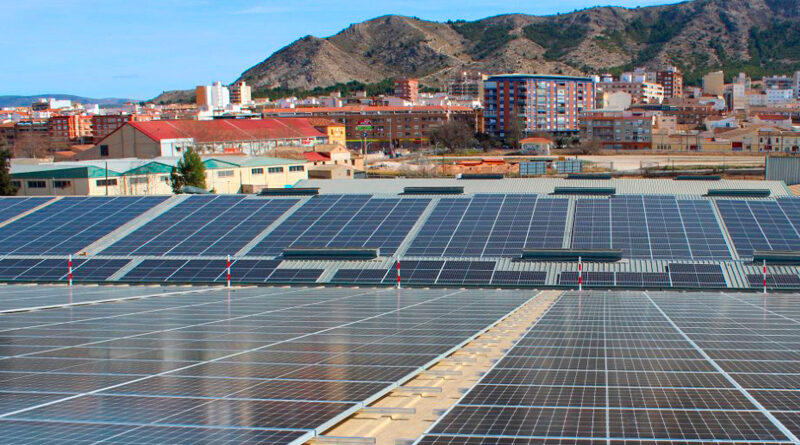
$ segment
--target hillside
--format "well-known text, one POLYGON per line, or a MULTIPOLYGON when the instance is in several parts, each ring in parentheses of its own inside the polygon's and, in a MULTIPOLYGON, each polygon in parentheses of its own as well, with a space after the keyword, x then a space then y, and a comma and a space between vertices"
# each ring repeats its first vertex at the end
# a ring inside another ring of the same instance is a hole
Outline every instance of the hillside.
POLYGON ((672 5, 630 9, 614 7, 600 7, 553 16, 503 15, 471 22, 461 21, 441 23, 400 16, 386 16, 353 25, 335 35, 324 38, 306 36, 285 47, 243 73, 240 78, 251 84, 262 94, 271 89, 308 89, 355 81, 372 84, 393 76, 412 76, 421 78, 423 85, 438 87, 450 73, 465 69, 474 69, 489 73, 512 72, 581 74, 607 71, 618 72, 638 64, 654 68, 673 63, 685 71, 689 82, 695 82, 701 73, 711 69, 744 70, 757 77, 766 73, 785 72, 800 67, 800 0, 697 0, 672 5))
POLYGON ((9 95, 0 96, 0 107, 12 107, 27 106, 41 98, 52 98, 62 100, 70 100, 77 103, 86 104, 97 104, 101 106, 108 106, 121 105, 136 100, 119 98, 90 98, 65 94, 42 94, 40 95, 25 96, 9 95))

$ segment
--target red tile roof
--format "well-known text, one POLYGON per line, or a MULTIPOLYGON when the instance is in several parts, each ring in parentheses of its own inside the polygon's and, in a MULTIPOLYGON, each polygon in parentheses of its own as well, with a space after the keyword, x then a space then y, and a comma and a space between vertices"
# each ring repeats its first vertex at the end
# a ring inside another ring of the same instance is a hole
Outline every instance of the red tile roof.
POLYGON ((211 142, 220 142, 252 140, 315 138, 328 137, 310 124, 307 119, 299 118, 266 118, 263 119, 179 120, 134 121, 126 123, 153 140, 192 138, 196 143, 211 142))
POLYGON ((303 155, 307 161, 312 162, 322 161, 323 162, 330 161, 330 157, 327 155, 323 153, 317 152, 304 152, 303 155))
POLYGON ((553 141, 549 139, 545 138, 537 137, 528 137, 530 138, 525 138, 519 141, 521 143, 552 143, 553 141))

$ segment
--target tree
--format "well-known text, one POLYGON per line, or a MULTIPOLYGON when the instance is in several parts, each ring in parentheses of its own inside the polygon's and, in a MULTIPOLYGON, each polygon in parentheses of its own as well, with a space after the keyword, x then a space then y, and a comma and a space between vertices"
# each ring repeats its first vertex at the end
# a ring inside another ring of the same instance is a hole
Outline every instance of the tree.
POLYGON ((515 149, 520 149, 520 141, 527 136, 526 125, 523 117, 512 110, 512 120, 505 138, 508 145, 515 149))
POLYGON ((14 196, 18 192, 17 188, 12 184, 10 172, 10 161, 12 156, 10 151, 6 149, 2 149, 0 152, 0 196, 14 196))
POLYGON ((172 167, 171 178, 171 185, 174 193, 179 194, 184 186, 191 186, 206 189, 205 176, 205 167, 200 156, 191 148, 188 148, 179 162, 176 167, 172 167))
POLYGON ((12 148, 14 157, 21 158, 43 158, 52 155, 52 149, 50 137, 46 134, 31 132, 25 132, 18 136, 12 148))
POLYGON ((428 129, 427 135, 431 143, 436 144, 440 144, 449 151, 453 151, 456 149, 469 147, 474 144, 474 133, 471 127, 463 121, 456 121, 454 120, 428 129))

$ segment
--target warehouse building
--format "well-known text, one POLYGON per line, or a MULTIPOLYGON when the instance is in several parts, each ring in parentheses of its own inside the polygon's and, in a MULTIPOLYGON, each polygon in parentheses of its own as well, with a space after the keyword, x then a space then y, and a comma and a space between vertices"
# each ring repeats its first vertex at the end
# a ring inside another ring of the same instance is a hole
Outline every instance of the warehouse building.
MULTIPOLYGON (((170 175, 173 167, 177 165, 180 157, 161 157, 152 159, 114 159, 106 161, 85 161, 38 164, 11 164, 12 183, 18 187, 18 196, 92 196, 165 195, 172 194, 170 175)), ((204 157, 206 169, 206 187, 214 192, 228 194, 257 192, 264 188, 283 188, 308 178, 308 163, 302 160, 262 157, 233 156, 204 157)))

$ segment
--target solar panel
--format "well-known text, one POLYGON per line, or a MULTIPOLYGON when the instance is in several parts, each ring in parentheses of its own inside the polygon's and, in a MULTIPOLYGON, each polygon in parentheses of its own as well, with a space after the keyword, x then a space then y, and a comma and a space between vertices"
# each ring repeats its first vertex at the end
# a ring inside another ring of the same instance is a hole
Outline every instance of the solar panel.
POLYGON ((65 197, 5 226, 0 227, 0 254, 61 255, 74 254, 136 217, 164 201, 167 197, 65 197), (82 224, 75 224, 75 220, 80 220, 82 224))
POLYGON ((101 253, 108 255, 219 255, 234 254, 270 225, 298 201, 294 199, 281 199, 247 198, 243 196, 227 195, 212 196, 198 195, 189 197, 185 200, 106 249, 101 253))
POLYGON ((231 267, 231 275, 233 281, 241 283, 264 283, 281 262, 280 260, 253 260, 239 259, 234 262, 231 267))
POLYGON ((446 261, 436 281, 436 284, 443 285, 473 285, 488 284, 491 280, 496 262, 480 261, 446 261))
POLYGON ((252 256, 275 256, 280 254, 285 247, 360 247, 379 248, 383 256, 392 256, 429 203, 429 199, 406 198, 400 199, 380 199, 372 198, 368 195, 324 195, 312 198, 273 231, 261 242, 247 253, 252 256))
MULTIPOLYGON (((444 264, 444 261, 422 261, 409 260, 402 261, 400 271, 402 283, 417 284, 434 284, 439 275, 444 264)), ((396 282, 396 272, 389 271, 384 278, 383 283, 392 284, 396 282)))
MULTIPOLYGON (((767 288, 772 289, 800 289, 800 278, 798 275, 784 274, 778 274, 768 273, 766 276, 767 284, 767 288)), ((748 285, 753 288, 762 288, 764 285, 764 274, 747 274, 748 285)))
POLYGON ((288 268, 284 269, 277 269, 268 277, 267 282, 290 283, 311 283, 316 282, 324 270, 320 269, 293 269, 288 268))
MULTIPOLYGON (((703 293, 631 292, 587 292, 570 292, 560 297, 513 348, 458 403, 432 426, 420 444, 452 444, 611 443, 651 441, 664 443, 754 441, 787 442, 800 428, 796 418, 783 414, 800 408, 800 396, 794 397, 794 392, 756 391, 751 388, 792 386, 794 375, 746 374, 726 371, 729 362, 751 343, 765 342, 761 348, 777 348, 775 335, 783 330, 800 331, 800 313, 793 304, 797 297, 777 299, 765 307, 758 297, 703 293), (782 412, 771 412, 753 400, 761 400, 782 412), (787 320, 775 316, 795 317, 787 320)), ((748 364, 763 373, 776 372, 773 363, 755 355, 748 364)))
POLYGON ((624 257, 642 259, 703 259, 722 260, 731 258, 728 248, 709 202, 705 200, 678 200, 670 196, 615 196, 609 199, 582 199, 577 201, 573 229, 572 247, 580 249, 622 249, 624 257))
POLYGON ((51 200, 53 198, 26 197, 5 197, 0 199, 0 222, 10 219, 30 210, 51 200))
POLYGON ((670 287, 669 274, 665 273, 647 272, 616 272, 616 285, 620 287, 645 288, 657 288, 670 287))
POLYGON ((543 271, 505 271, 497 270, 493 273, 491 284, 496 285, 525 286, 541 286, 545 284, 547 273, 543 271))
POLYGON ((119 281, 140 282, 164 282, 188 262, 188 260, 166 259, 147 259, 140 263, 122 277, 119 281))
POLYGON ((547 174, 547 161, 532 161, 530 162, 519 162, 519 172, 520 176, 539 176, 547 174))
POLYGON ((483 257, 519 257, 524 248, 558 248, 562 246, 569 201, 564 199, 549 199, 539 198, 535 195, 477 195, 472 198, 441 199, 405 253, 411 256, 483 257))
MULTIPOLYGON (((162 297, 3 316, 4 354, 10 354, 15 340, 26 346, 14 354, 30 354, 0 360, 0 431, 23 443, 76 441, 149 443, 244 442, 286 443, 315 436, 384 393, 507 314, 531 296, 499 291, 325 289, 269 288, 240 288, 233 292, 211 289, 162 297), (68 340, 54 347, 53 339, 68 340)), ((127 291, 137 289, 144 295, 165 291, 131 287, 127 291)))
MULTIPOLYGON (((592 286, 613 287, 615 284, 614 272, 583 272, 581 276, 582 280, 584 286, 592 286)), ((578 272, 560 272, 558 280, 558 284, 563 285, 578 286, 578 272)))
POLYGON ((747 200, 718 200, 716 203, 729 234, 740 257, 745 258, 752 258, 753 250, 800 250, 800 236, 783 209, 784 205, 793 214, 791 210, 792 205, 787 202, 780 206, 777 201, 747 200))
POLYGON ((385 269, 339 269, 334 275, 330 281, 333 283, 340 283, 345 284, 349 283, 368 284, 380 284, 389 271, 385 269))

